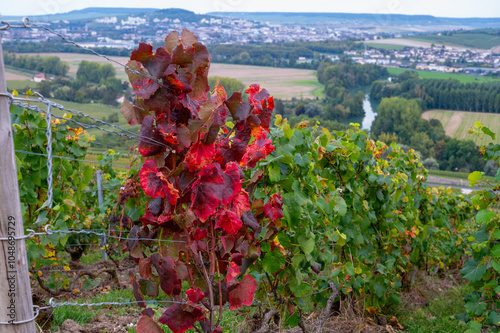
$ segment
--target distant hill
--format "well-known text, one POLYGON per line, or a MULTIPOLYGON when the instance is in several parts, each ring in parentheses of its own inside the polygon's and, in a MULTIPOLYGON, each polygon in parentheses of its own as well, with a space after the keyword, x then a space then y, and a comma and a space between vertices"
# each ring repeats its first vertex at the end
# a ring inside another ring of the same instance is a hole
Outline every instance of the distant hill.
POLYGON ((178 19, 183 22, 198 22, 203 18, 207 19, 214 18, 214 16, 208 15, 197 14, 191 11, 186 10, 178 8, 170 8, 164 9, 157 10, 147 16, 153 18, 157 18, 162 19, 166 18, 173 19, 178 19))
POLYGON ((206 14, 221 16, 240 18, 256 21, 277 23, 282 24, 295 24, 321 25, 325 24, 377 26, 441 26, 446 25, 451 26, 477 28, 496 28, 500 27, 500 18, 453 18, 437 17, 429 15, 378 14, 364 14, 342 13, 302 13, 280 12, 212 12, 206 14))
MULTIPOLYGON (((67 20, 69 21, 87 19, 92 19, 104 17, 109 16, 115 16, 136 14, 149 13, 160 10, 156 8, 127 8, 97 7, 91 7, 79 10, 75 10, 65 13, 54 14, 46 15, 29 15, 29 19, 37 21, 48 21, 67 20)), ((17 20, 22 18, 22 16, 2 16, 2 20, 17 20)))

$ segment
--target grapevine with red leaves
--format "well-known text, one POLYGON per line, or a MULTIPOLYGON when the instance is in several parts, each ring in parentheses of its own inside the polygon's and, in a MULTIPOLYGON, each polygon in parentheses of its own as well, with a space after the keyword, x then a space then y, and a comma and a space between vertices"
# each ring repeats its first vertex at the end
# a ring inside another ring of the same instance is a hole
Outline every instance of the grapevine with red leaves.
MULTIPOLYGON (((223 332, 219 324, 223 305, 229 301, 231 309, 237 309, 244 305, 251 305, 257 285, 255 278, 246 271, 260 255, 259 233, 264 219, 276 219, 281 205, 281 196, 275 195, 266 209, 252 210, 252 193, 255 186, 263 177, 263 173, 255 168, 257 162, 263 159, 274 150, 271 140, 267 138, 273 107, 273 99, 266 90, 255 84, 248 88, 249 102, 243 101, 241 93, 235 92, 228 98, 223 87, 218 85, 210 92, 207 77, 211 58, 207 50, 190 31, 184 30, 180 35, 174 31, 165 38, 165 47, 159 47, 154 53, 151 45, 142 42, 132 54, 128 67, 144 75, 127 71, 135 96, 134 103, 125 102, 121 110, 130 125, 141 124, 139 151, 145 159, 139 174, 141 186, 148 201, 144 216, 139 219, 141 226, 133 225, 127 247, 139 265, 140 279, 131 271, 130 277, 135 297, 140 301, 145 300, 143 295, 158 296, 160 288, 174 301, 158 320, 175 332, 181 333, 192 327, 201 332, 223 332), (137 241, 137 237, 144 238, 158 237, 163 242, 137 241), (187 281, 191 288, 183 292, 182 281, 187 281)), ((141 302, 143 317, 138 321, 137 332, 163 332, 154 319, 154 312, 141 302)))

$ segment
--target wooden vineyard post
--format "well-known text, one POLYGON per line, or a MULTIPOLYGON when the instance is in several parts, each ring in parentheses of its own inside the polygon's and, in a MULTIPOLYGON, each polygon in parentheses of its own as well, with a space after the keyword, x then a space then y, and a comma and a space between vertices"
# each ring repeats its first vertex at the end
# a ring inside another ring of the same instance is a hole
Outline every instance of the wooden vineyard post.
MULTIPOLYGON (((37 331, 35 325, 26 249, 25 238, 15 239, 24 236, 24 232, 19 194, 12 129, 10 120, 9 103, 9 97, 0 95, 0 333, 33 333, 37 331)), ((6 94, 7 90, 1 40, 0 34, 0 94, 6 94)))

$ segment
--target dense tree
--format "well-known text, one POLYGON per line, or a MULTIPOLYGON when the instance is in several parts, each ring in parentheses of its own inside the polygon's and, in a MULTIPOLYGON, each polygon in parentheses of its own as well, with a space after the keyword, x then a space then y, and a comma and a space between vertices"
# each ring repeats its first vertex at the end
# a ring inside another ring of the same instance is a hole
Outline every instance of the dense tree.
POLYGON ((101 83, 102 79, 105 81, 116 76, 116 72, 114 68, 111 64, 102 64, 95 62, 90 62, 85 60, 80 62, 77 73, 77 78, 84 81, 94 83, 101 83))
POLYGON ((217 82, 224 87, 228 96, 229 96, 234 92, 243 92, 245 88, 245 85, 240 81, 236 79, 232 78, 224 77, 219 77, 215 76, 213 77, 209 77, 208 80, 211 90, 213 90, 217 82))
POLYGON ((39 55, 31 56, 33 55, 19 55, 5 51, 3 51, 4 63, 11 66, 33 71, 62 76, 66 75, 69 69, 69 63, 61 61, 59 57, 55 56, 50 56, 42 57, 39 55))
POLYGON ((331 85, 336 85, 341 86, 347 89, 363 87, 369 85, 375 81, 388 76, 387 68, 376 65, 367 64, 363 65, 354 63, 350 61, 331 63, 327 60, 325 63, 330 65, 319 64, 317 75, 318 75, 318 80, 326 86, 331 85))
POLYGON ((372 84, 370 91, 371 98, 378 100, 387 97, 398 96, 406 98, 416 98, 421 106, 424 110, 434 108, 450 110, 469 111, 496 113, 500 113, 500 82, 475 82, 463 83, 457 80, 451 79, 446 80, 440 79, 425 79, 411 78, 409 75, 406 79, 398 83, 377 81, 372 84))
POLYGON ((376 138, 383 133, 394 133, 401 139, 401 143, 409 144, 411 138, 417 131, 419 127, 426 126, 420 124, 426 121, 421 118, 421 108, 415 100, 409 100, 397 97, 392 98, 387 98, 382 100, 378 108, 378 114, 373 123, 371 129, 372 135, 376 138))

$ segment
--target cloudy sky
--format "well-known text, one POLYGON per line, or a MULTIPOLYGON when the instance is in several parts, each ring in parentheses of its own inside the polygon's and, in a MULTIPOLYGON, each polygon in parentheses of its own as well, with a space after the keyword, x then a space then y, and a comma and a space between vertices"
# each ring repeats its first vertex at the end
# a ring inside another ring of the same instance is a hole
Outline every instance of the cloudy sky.
POLYGON ((212 11, 278 11, 301 12, 336 12, 359 13, 394 14, 424 14, 445 17, 500 17, 500 0, 494 0, 351 0, 311 0, 307 1, 277 0, 171 0, 83 0, 2 0, 0 11, 1 15, 40 15, 56 13, 62 13, 77 9, 82 9, 88 7, 123 7, 182 8, 199 13, 204 13, 212 11))

